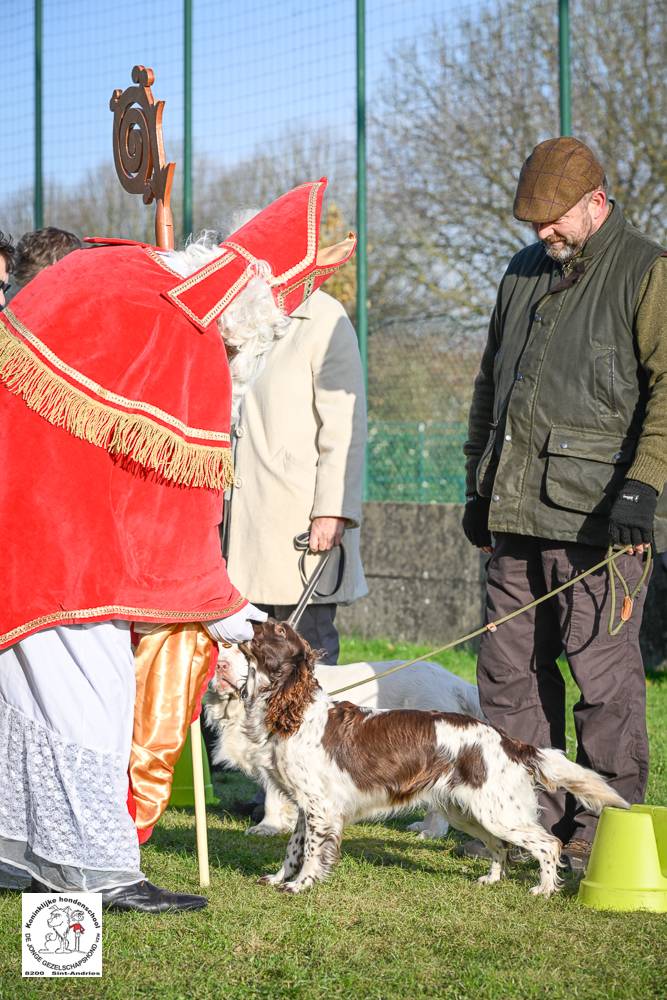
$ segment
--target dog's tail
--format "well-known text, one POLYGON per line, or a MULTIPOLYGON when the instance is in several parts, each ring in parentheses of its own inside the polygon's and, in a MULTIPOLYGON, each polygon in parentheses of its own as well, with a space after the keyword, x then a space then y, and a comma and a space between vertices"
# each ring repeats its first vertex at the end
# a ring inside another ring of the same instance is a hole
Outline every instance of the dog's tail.
POLYGON ((533 765, 536 780, 550 792, 562 788, 572 793, 586 809, 598 815, 604 806, 613 806, 626 809, 630 805, 595 771, 583 767, 569 760, 562 751, 554 749, 537 749, 533 765))

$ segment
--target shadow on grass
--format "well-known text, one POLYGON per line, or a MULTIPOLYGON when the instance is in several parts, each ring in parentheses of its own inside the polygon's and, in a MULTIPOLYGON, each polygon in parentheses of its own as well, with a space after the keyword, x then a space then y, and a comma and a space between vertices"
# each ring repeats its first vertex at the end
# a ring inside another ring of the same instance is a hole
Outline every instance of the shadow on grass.
MULTIPOLYGON (((403 831, 395 820, 378 827, 377 835, 362 833, 352 825, 349 829, 351 835, 343 837, 342 862, 347 859, 382 869, 390 868, 443 878, 455 876, 473 883, 489 869, 486 859, 459 857, 453 852, 463 837, 453 830, 447 837, 435 840, 400 839, 390 834, 403 831), (439 863, 430 863, 430 859, 437 859, 439 863)), ((234 868, 244 876, 253 879, 277 870, 282 862, 288 837, 284 835, 272 838, 248 837, 243 829, 209 829, 209 851, 211 867, 234 868)), ((157 828, 151 840, 152 847, 159 853, 195 854, 194 810, 182 809, 193 821, 190 829, 157 828)), ((530 860, 511 864, 507 877, 509 881, 530 887, 537 882, 536 862, 530 860)), ((565 895, 575 895, 579 882, 572 887, 567 877, 563 890, 565 895)))
MULTIPOLYGON (((452 838, 431 841, 415 839, 408 841, 384 835, 379 828, 377 836, 369 835, 361 836, 353 834, 343 838, 343 855, 362 860, 382 867, 394 865, 430 873, 437 873, 439 868, 429 865, 427 856, 423 865, 409 856, 416 851, 422 852, 451 854, 457 841, 452 838)), ((264 874, 267 864, 279 864, 283 857, 288 839, 287 834, 269 838, 263 837, 247 836, 244 829, 215 829, 208 827, 209 854, 222 862, 232 862, 246 875, 264 874)), ((180 854, 195 850, 194 809, 181 809, 178 811, 191 817, 191 827, 185 829, 181 827, 171 829, 158 826, 150 840, 151 847, 158 852, 180 854)))

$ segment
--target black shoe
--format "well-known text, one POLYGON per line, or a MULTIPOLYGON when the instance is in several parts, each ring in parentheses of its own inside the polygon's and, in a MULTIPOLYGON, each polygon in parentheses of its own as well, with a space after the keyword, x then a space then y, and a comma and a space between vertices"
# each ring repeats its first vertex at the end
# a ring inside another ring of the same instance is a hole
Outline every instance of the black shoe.
POLYGON ((106 910, 129 910, 154 913, 181 910, 198 910, 204 908, 208 905, 208 899, 204 896, 170 892, 154 885, 146 880, 131 885, 113 888, 102 892, 103 905, 106 910))
MULTIPOLYGON (((156 886, 146 880, 132 884, 103 890, 102 899, 104 910, 133 911, 155 913, 183 910, 198 910, 207 906, 208 900, 203 896, 178 893, 174 893, 156 886)), ((54 891, 33 878, 30 888, 30 892, 47 892, 54 891)))
POLYGON ((233 815, 241 817, 252 817, 257 807, 256 803, 253 801, 244 801, 236 798, 227 808, 227 811, 233 815))
POLYGON ((228 810, 234 814, 245 817, 251 817, 254 822, 260 822, 264 816, 265 796, 265 791, 260 787, 251 800, 234 800, 228 810))

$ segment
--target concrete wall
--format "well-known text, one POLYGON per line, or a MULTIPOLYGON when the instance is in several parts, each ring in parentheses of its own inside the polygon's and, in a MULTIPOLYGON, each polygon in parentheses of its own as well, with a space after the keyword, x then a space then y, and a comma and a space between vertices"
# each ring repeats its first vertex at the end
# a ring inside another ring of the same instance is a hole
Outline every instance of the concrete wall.
MULTIPOLYGON (((353 605, 339 608, 337 621, 341 630, 368 638, 379 637, 410 641, 437 646, 476 628, 483 622, 484 566, 486 560, 466 540, 461 528, 462 505, 369 503, 365 505, 362 533, 362 556, 370 594, 353 605)), ((657 666, 667 661, 667 573, 660 562, 655 569, 649 592, 642 631, 642 645, 647 666, 657 666)))

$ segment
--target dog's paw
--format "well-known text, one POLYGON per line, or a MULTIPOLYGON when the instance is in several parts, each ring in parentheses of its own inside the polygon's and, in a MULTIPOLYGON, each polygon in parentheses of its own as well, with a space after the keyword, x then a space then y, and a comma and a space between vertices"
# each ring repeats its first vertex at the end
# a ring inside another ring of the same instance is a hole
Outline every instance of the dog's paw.
POLYGON ((278 886, 282 884, 283 880, 282 872, 274 874, 267 874, 257 879, 257 884, 262 885, 267 885, 278 886))
POLYGON ((288 894, 297 894, 309 888, 310 883, 306 882, 288 881, 278 886, 278 891, 288 894))
POLYGON ((422 833, 424 830, 425 825, 423 821, 418 821, 413 823, 412 823, 407 826, 407 830, 411 832, 422 833))
POLYGON ((482 876, 477 879, 477 884, 482 885, 489 885, 494 884, 500 881, 501 877, 500 875, 494 875, 488 874, 483 876, 482 876))
POLYGON ((551 886, 543 886, 542 884, 538 884, 529 890, 532 895, 537 896, 542 896, 548 898, 557 890, 551 886))
POLYGON ((287 832, 280 829, 272 825, 261 822, 246 829, 245 834, 248 836, 260 836, 271 837, 276 836, 283 832, 287 832))

